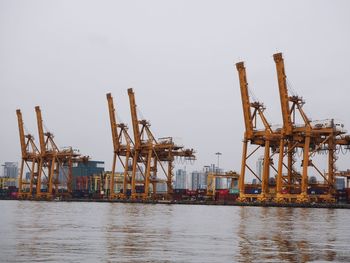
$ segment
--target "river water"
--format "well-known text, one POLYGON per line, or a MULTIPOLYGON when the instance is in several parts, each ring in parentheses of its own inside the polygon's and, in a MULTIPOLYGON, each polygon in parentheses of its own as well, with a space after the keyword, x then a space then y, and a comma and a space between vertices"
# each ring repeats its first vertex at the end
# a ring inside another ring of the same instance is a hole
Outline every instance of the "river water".
POLYGON ((346 262, 350 262, 350 210, 293 208, 236 207, 222 206, 170 205, 108 203, 0 201, 0 262, 175 262, 346 262))

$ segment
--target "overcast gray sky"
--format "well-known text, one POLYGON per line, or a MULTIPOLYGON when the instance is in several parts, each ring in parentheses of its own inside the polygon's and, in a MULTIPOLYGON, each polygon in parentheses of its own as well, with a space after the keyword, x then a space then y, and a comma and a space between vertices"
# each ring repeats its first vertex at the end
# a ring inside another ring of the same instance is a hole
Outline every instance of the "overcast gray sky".
POLYGON ((134 87, 138 106, 145 118, 151 121, 153 133, 158 137, 171 136, 181 139, 182 143, 197 151, 197 161, 194 166, 187 166, 187 170, 198 169, 204 165, 216 162, 215 151, 223 152, 220 162, 224 169, 240 170, 242 139, 244 130, 238 79, 234 63, 245 60, 249 84, 257 98, 265 103, 270 123, 282 123, 274 62, 272 56, 277 50, 284 53, 287 75, 297 93, 306 99, 305 109, 312 119, 322 119, 332 117, 342 120, 346 127, 350 128, 349 106, 350 46, 350 1, 129 1, 12 1, 0 0, 0 88, 1 92, 0 111, 1 128, 0 145, 0 162, 20 160, 20 149, 15 109, 22 109, 26 129, 37 137, 34 106, 41 105, 45 124, 55 135, 59 146, 71 145, 92 158, 106 161, 106 170, 110 169, 112 154, 112 144, 105 93, 112 91, 119 117, 131 127, 127 92, 127 88, 134 87))

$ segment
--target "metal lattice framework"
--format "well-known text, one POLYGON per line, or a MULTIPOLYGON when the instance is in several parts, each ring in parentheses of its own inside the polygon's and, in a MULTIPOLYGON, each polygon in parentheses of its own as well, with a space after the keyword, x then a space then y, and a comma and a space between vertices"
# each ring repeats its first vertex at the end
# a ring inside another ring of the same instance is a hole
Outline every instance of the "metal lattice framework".
POLYGON ((117 124, 112 96, 108 93, 107 96, 114 151, 112 174, 110 181, 110 189, 113 189, 108 197, 112 198, 128 198, 125 194, 128 186, 131 188, 131 199, 142 199, 146 200, 152 197, 149 191, 151 184, 153 190, 152 192, 153 198, 156 198, 156 183, 165 181, 160 178, 158 169, 160 168, 163 173, 166 177, 167 189, 167 196, 169 199, 173 192, 172 186, 174 161, 175 157, 183 158, 193 160, 195 159, 194 152, 192 149, 186 149, 182 146, 176 145, 171 137, 162 138, 157 141, 151 131, 150 124, 147 120, 139 120, 138 118, 135 97, 134 93, 132 89, 128 89, 129 100, 133 132, 133 141, 127 132, 127 126, 124 124, 117 124), (114 184, 113 180, 116 169, 117 157, 124 168, 124 177, 123 194, 119 195, 114 193, 114 184), (132 161, 132 166, 130 170, 129 163, 130 158, 132 161), (141 185, 141 191, 137 188, 141 185))
POLYGON ((17 110, 18 123, 22 155, 22 159, 19 177, 19 197, 29 199, 47 199, 49 200, 56 197, 69 196, 72 194, 72 169, 73 163, 80 162, 86 162, 88 159, 87 155, 83 157, 79 154, 75 153, 71 147, 61 150, 55 143, 53 134, 49 132, 44 132, 42 114, 39 106, 35 106, 37 120, 40 148, 35 145, 33 136, 29 134, 25 135, 21 111, 17 110), (24 164, 28 167, 30 174, 29 182, 23 178, 24 174, 24 164), (25 186, 29 184, 29 189, 25 186))
POLYGON ((337 149, 343 146, 349 147, 350 143, 350 136, 345 133, 342 125, 335 123, 333 119, 318 123, 311 122, 303 109, 304 101, 301 97, 295 95, 291 96, 288 93, 287 80, 284 65, 284 61, 281 53, 274 54, 274 59, 276 66, 283 124, 281 129, 272 130, 269 124, 263 114, 264 108, 263 104, 256 102, 251 103, 249 97, 244 64, 240 62, 236 64, 239 76, 245 127, 242 158, 241 173, 239 184, 240 192, 240 199, 244 202, 247 198, 256 197, 261 201, 273 200, 277 202, 307 202, 311 201, 324 202, 334 202, 335 186, 335 178, 337 171, 335 164, 337 159, 337 149), (260 147, 264 147, 264 152, 263 171, 261 183, 261 192, 258 196, 245 194, 245 174, 247 169, 256 175, 246 162, 260 147), (316 186, 323 189, 322 193, 310 195, 308 191, 309 187, 309 169, 314 167, 313 171, 324 179, 323 183, 316 186), (314 160, 320 153, 327 155, 327 168, 324 172, 317 166, 314 160), (269 167, 273 167, 276 173, 276 187, 270 187, 268 183, 270 176, 269 167), (271 164, 272 159, 270 153, 278 155, 278 169, 274 168, 271 164), (298 160, 297 152, 302 152, 301 167, 301 172, 298 171, 295 165, 298 160), (259 116, 264 128, 261 130, 257 130, 256 123, 257 116, 259 116), (248 144, 258 146, 251 154, 247 152, 248 144), (297 117, 302 120, 301 124, 297 123, 297 117))
POLYGON ((19 173, 18 184, 18 197, 21 199, 27 199, 32 198, 36 191, 37 182, 38 178, 40 161, 40 154, 39 150, 34 141, 34 137, 30 134, 25 134, 22 114, 20 109, 17 109, 16 111, 18 123, 20 141, 21 149, 21 164, 19 173), (29 179, 25 178, 25 167, 27 167, 29 171, 29 179))

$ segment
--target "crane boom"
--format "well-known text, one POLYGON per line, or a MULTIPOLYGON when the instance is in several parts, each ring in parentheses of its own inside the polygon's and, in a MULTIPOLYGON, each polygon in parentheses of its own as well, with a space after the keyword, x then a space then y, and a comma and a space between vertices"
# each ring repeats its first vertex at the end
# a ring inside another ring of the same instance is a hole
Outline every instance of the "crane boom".
POLYGON ((140 136, 139 123, 137 115, 136 107, 135 96, 132 88, 129 88, 128 91, 130 106, 131 115, 132 121, 133 131, 134 135, 135 149, 140 149, 141 145, 141 140, 140 136))
POLYGON ((277 53, 273 55, 273 57, 276 65, 276 69, 277 73, 279 90, 282 114, 284 131, 286 135, 290 135, 292 134, 293 124, 292 126, 291 112, 289 106, 289 99, 287 86, 285 70, 283 57, 281 53, 277 53))
POLYGON ((16 111, 18 122, 19 133, 20 141, 21 146, 22 158, 26 158, 27 156, 26 145, 25 141, 25 137, 23 121, 22 114, 20 109, 17 109, 16 111))
POLYGON ((242 104, 244 117, 245 124, 246 134, 247 139, 251 139, 253 135, 253 129, 252 116, 250 107, 250 103, 248 91, 248 84, 246 78, 246 71, 244 66, 244 62, 239 62, 235 64, 239 74, 240 87, 242 100, 242 104))
POLYGON ((41 154, 45 154, 46 151, 45 140, 43 126, 43 122, 40 108, 41 107, 37 106, 35 108, 37 118, 37 122, 39 138, 41 153, 41 154))
POLYGON ((109 111, 110 122, 111 126, 112 138, 113 142, 114 152, 116 152, 118 151, 120 147, 120 143, 117 129, 117 123, 115 114, 115 110, 113 100, 111 93, 106 94, 107 98, 109 111))

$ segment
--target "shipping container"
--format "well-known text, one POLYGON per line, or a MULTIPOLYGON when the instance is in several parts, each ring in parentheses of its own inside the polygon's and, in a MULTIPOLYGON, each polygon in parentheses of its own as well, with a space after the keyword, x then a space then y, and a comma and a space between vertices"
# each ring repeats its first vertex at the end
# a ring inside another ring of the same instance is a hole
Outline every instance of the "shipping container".
POLYGON ((293 188, 291 189, 290 190, 290 194, 300 194, 301 193, 301 189, 297 188, 293 188))
POLYGON ((172 199, 175 200, 177 200, 178 201, 183 199, 183 194, 181 193, 175 193, 172 195, 172 199))
POLYGON ((239 189, 230 189, 229 192, 231 194, 239 194, 239 189))
POLYGON ((260 194, 261 193, 261 189, 260 188, 258 189, 254 188, 256 189, 252 188, 247 188, 249 189, 245 189, 245 194, 260 194))
POLYGON ((144 193, 144 188, 145 190, 144 185, 136 185, 135 188, 136 193, 144 193))
POLYGON ((320 195, 327 194, 328 192, 327 188, 321 187, 316 187, 314 186, 308 189, 308 194, 315 195, 320 195))
POLYGON ((239 194, 230 194, 227 196, 227 200, 230 201, 236 201, 239 196, 239 194))
POLYGON ((196 190, 186 190, 186 195, 191 196, 196 196, 196 190))
POLYGON ((187 189, 174 189, 174 193, 179 194, 186 194, 187 189))
POLYGON ((227 195, 229 194, 229 190, 227 189, 221 189, 216 191, 220 194, 218 195, 224 195, 222 196, 227 195))

